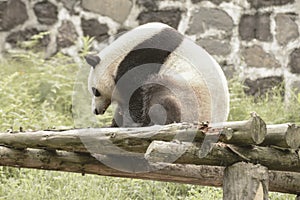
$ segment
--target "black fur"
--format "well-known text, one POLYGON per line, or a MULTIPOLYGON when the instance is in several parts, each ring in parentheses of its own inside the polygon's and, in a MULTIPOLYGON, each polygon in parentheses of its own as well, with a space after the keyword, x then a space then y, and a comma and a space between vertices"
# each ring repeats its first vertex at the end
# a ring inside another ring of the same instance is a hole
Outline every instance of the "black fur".
POLYGON ((150 126, 156 124, 163 125, 181 121, 181 103, 188 103, 186 102, 181 102, 177 95, 179 94, 174 94, 172 90, 175 89, 183 92, 178 95, 191 95, 188 90, 186 90, 178 83, 170 77, 158 75, 151 75, 148 80, 144 82, 143 86, 139 87, 133 94, 130 99, 129 104, 129 113, 121 112, 125 110, 120 104, 116 110, 114 118, 112 125, 113 127, 122 126, 150 126), (162 108, 158 110, 150 110, 158 104, 162 108), (131 123, 124 122, 128 119, 131 119, 131 123))
POLYGON ((86 62, 91 66, 94 68, 99 64, 101 60, 99 56, 95 55, 86 55, 85 58, 86 62))
POLYGON ((169 76, 163 75, 152 75, 147 81, 143 87, 142 95, 143 99, 143 106, 142 110, 143 112, 142 116, 143 122, 143 126, 147 126, 155 124, 163 125, 181 121, 181 107, 182 107, 181 103, 188 103, 186 102, 182 102, 182 98, 179 97, 191 95, 190 90, 186 89, 185 84, 181 81, 185 81, 183 80, 178 81, 169 76), (157 110, 153 112, 149 112, 151 108, 157 104, 165 111, 157 110), (161 121, 161 114, 165 118, 161 121), (151 113, 152 119, 149 118, 151 113))
MULTIPOLYGON (((152 76, 159 73, 161 66, 165 63, 169 56, 183 41, 183 36, 171 28, 166 28, 152 37, 138 45, 131 51, 127 55, 120 64, 117 71, 115 79, 116 86, 122 99, 129 103, 129 113, 122 116, 123 120, 120 120, 120 116, 117 115, 119 123, 116 123, 116 118, 113 122, 112 126, 118 125, 121 126, 131 126, 131 124, 124 124, 125 118, 129 118, 133 120, 133 123, 137 123, 145 126, 150 124, 149 117, 145 115, 145 99, 144 95, 151 95, 150 93, 145 91, 144 83, 152 76), (130 71, 131 69, 130 76, 124 78, 124 75, 130 71), (134 91, 129 91, 133 88, 138 89, 134 91), (138 67, 142 67, 141 69, 135 70, 138 67), (122 80, 121 83, 118 81, 122 80)), ((164 102, 159 102, 164 106, 171 105, 166 98, 164 102)), ((163 89, 162 87, 155 88, 159 91, 163 89)), ((120 109, 123 110, 122 105, 119 105, 120 109)), ((172 120, 179 121, 176 119, 169 119, 173 122, 172 120)))
POLYGON ((92 91, 94 96, 99 97, 101 96, 101 93, 94 87, 92 87, 92 91))
POLYGON ((142 126, 147 126, 156 124, 163 125, 181 121, 181 114, 180 103, 176 97, 176 96, 170 89, 163 85, 156 83, 152 83, 150 84, 146 84, 143 88, 143 101, 142 118, 143 122, 142 126), (151 112, 149 110, 155 106, 160 104, 161 110, 155 110, 151 112))
POLYGON ((123 75, 133 68, 146 64, 153 63, 159 64, 161 65, 150 72, 152 73, 158 73, 160 67, 167 59, 170 54, 181 44, 183 40, 183 36, 174 30, 170 28, 166 28, 152 37, 146 40, 140 44, 136 46, 133 50, 129 52, 122 62, 120 64, 117 71, 115 79, 115 83, 117 83, 123 75))

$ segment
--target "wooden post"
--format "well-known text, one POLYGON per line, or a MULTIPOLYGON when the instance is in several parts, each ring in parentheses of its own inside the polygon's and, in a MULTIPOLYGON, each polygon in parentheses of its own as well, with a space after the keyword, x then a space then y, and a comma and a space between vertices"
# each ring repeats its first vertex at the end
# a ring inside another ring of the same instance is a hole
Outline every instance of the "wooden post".
POLYGON ((223 187, 223 200, 268 200, 268 170, 266 167, 249 163, 240 162, 226 168, 224 172, 223 187))

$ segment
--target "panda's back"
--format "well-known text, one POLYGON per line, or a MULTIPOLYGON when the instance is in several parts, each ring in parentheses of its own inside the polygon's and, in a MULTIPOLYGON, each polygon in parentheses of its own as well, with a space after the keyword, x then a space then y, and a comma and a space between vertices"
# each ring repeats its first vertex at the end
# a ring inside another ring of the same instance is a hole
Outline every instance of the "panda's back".
MULTIPOLYGON (((190 40, 186 38, 174 29, 166 25, 159 23, 151 23, 139 27, 121 36, 114 42, 110 46, 108 51, 116 53, 110 55, 109 59, 117 61, 113 63, 115 68, 114 79, 117 88, 124 96, 128 96, 128 91, 141 86, 148 81, 151 76, 151 82, 155 82, 155 76, 168 80, 166 83, 171 90, 178 91, 180 84, 190 88, 187 90, 182 90, 176 93, 182 97, 188 96, 194 96, 196 99, 196 105, 190 107, 199 113, 199 117, 187 121, 200 121, 207 120, 213 122, 218 122, 225 121, 227 117, 229 109, 229 97, 226 79, 221 69, 210 56, 200 47, 190 40)), ((104 50, 103 55, 107 54, 104 50)), ((189 109, 183 112, 189 112, 189 109)), ((136 99, 140 98, 137 95, 136 99)))
POLYGON ((146 25, 133 30, 132 35, 136 32, 140 32, 140 37, 144 39, 139 41, 139 43, 134 46, 129 47, 127 44, 131 42, 125 37, 120 37, 116 42, 121 44, 121 42, 123 47, 128 49, 127 53, 119 64, 117 69, 115 78, 115 82, 117 82, 129 71, 139 67, 143 67, 145 73, 149 73, 149 75, 156 74, 160 72, 161 68, 167 61, 172 53, 180 46, 183 41, 184 37, 179 33, 175 30, 168 26, 164 26, 159 23, 155 23, 152 25, 146 25), (148 36, 145 38, 144 32, 148 36), (126 44, 126 48, 123 46, 126 44))

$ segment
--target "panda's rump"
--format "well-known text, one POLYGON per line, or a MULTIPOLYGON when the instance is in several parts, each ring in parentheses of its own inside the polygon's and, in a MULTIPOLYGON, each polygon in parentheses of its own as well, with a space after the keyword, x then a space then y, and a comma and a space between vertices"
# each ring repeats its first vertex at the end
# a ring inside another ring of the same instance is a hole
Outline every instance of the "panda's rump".
POLYGON ((173 53, 162 67, 159 73, 159 77, 165 77, 166 82, 168 86, 172 91, 176 93, 176 98, 180 100, 184 104, 181 104, 181 111, 182 121, 188 122, 192 122, 211 121, 211 115, 212 117, 211 108, 211 97, 209 89, 206 83, 205 79, 195 66, 187 60, 180 56, 175 53, 173 53))
POLYGON ((204 99, 198 99, 201 97, 193 91, 197 88, 186 83, 184 79, 177 77, 172 77, 172 76, 157 74, 159 75, 154 75, 147 81, 143 87, 143 114, 145 120, 146 118, 146 123, 151 123, 160 122, 157 124, 167 124, 177 122, 191 122, 209 120, 210 118, 210 111, 209 102, 204 99))

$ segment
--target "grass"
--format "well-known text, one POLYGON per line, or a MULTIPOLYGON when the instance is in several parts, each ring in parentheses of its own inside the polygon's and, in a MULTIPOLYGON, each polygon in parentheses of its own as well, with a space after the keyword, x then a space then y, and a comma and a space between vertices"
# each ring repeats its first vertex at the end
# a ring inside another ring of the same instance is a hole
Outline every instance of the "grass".
POLYGON ((291 92, 292 96, 289 100, 288 104, 284 101, 284 97, 282 96, 284 88, 283 85, 275 87, 266 94, 266 95, 255 98, 244 93, 244 87, 241 82, 240 82, 235 79, 229 81, 229 86, 231 98, 230 99, 231 102, 229 119, 230 121, 243 120, 249 118, 249 113, 254 111, 259 114, 264 121, 268 124, 273 124, 290 122, 300 124, 300 94, 295 94, 292 90, 291 92))
MULTIPOLYGON (((25 130, 31 129, 36 130, 62 126, 74 126, 71 110, 72 106, 72 98, 73 87, 77 72, 81 70, 73 60, 62 55, 58 55, 48 60, 41 59, 41 55, 29 51, 25 54, 12 54, 8 59, 0 61, 0 95, 0 130, 4 132, 8 129, 19 130, 21 126, 25 130)), ((89 175, 83 176, 79 174, 48 171, 0 167, 0 200, 5 199, 81 199, 193 199, 222 199, 222 190, 218 188, 197 186, 191 185, 129 179, 104 177, 89 175)), ((243 85, 237 80, 230 81, 231 109, 229 120, 243 120, 249 118, 249 113, 255 111, 268 123, 300 122, 300 96, 295 95, 288 106, 284 103, 281 94, 282 87, 276 88, 264 97, 255 99, 246 95, 243 91, 243 85)), ((270 193, 270 199, 277 200, 295 199, 293 195, 289 195, 277 193, 270 193)), ((106 115, 105 122, 109 121, 106 115)))

